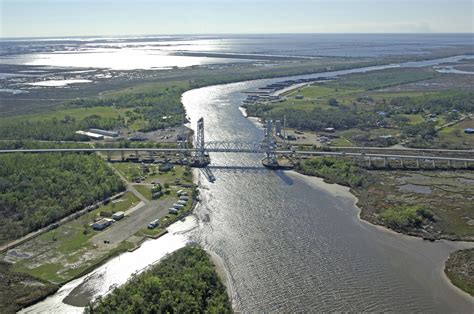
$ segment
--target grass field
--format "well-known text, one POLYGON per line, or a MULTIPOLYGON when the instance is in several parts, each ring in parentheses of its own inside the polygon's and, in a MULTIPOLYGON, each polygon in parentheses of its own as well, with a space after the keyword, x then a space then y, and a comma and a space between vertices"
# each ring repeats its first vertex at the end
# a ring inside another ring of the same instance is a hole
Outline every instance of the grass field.
POLYGON ((452 126, 444 128, 439 131, 439 145, 444 146, 464 148, 474 148, 474 134, 468 134, 463 131, 467 128, 474 128, 474 120, 470 119, 465 120, 452 126))
POLYGON ((17 116, 0 118, 0 124, 2 120, 7 121, 24 120, 37 121, 56 118, 56 119, 60 120, 67 116, 79 120, 91 115, 98 115, 105 118, 114 118, 124 114, 128 109, 124 108, 107 107, 101 106, 95 106, 97 107, 83 108, 59 108, 53 111, 48 112, 44 113, 34 114, 19 115, 17 116))
POLYGON ((137 184, 132 186, 147 199, 150 200, 152 199, 151 187, 144 185, 137 184))
MULTIPOLYGON (((291 90, 283 94, 286 99, 280 102, 272 103, 272 108, 271 113, 278 114, 282 111, 288 109, 294 109, 310 111, 316 108, 328 109, 332 107, 328 103, 330 98, 335 98, 340 101, 346 99, 351 99, 362 90, 350 89, 340 89, 336 87, 329 87, 324 85, 324 83, 322 84, 306 85, 293 90, 291 90), (297 99, 296 96, 303 96, 303 99, 297 99)), ((341 102, 350 103, 349 100, 341 102)))

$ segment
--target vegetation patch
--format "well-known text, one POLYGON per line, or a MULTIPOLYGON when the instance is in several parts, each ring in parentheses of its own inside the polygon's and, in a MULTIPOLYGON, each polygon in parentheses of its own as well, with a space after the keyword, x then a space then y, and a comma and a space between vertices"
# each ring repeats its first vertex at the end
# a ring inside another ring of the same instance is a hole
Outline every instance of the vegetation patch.
POLYGON ((0 312, 5 313, 14 313, 23 308, 33 304, 43 299, 57 290, 59 286, 41 281, 29 275, 11 271, 11 265, 4 262, 0 262, 0 312))
POLYGON ((474 213, 471 206, 472 192, 474 185, 474 174, 469 171, 458 171, 454 172, 446 171, 409 171, 399 170, 385 171, 375 170, 370 172, 372 179, 370 184, 363 188, 358 188, 353 191, 359 200, 358 205, 361 209, 361 218, 376 224, 384 225, 399 232, 429 239, 441 239, 474 241, 474 213))
POLYGON ((380 217, 387 225, 393 229, 398 230, 404 230, 410 228, 419 228, 422 224, 423 219, 434 220, 433 212, 425 207, 420 205, 415 206, 402 206, 389 208, 384 210, 380 213, 380 217))
POLYGON ((330 157, 318 157, 300 161, 297 165, 296 170, 304 174, 321 177, 332 183, 336 183, 354 188, 363 187, 367 185, 369 176, 367 171, 359 167, 354 163, 340 158, 330 157))
POLYGON ((141 184, 139 185, 133 185, 134 188, 142 195, 147 199, 150 200, 152 199, 152 196, 151 187, 145 185, 141 185, 141 184))
POLYGON ((187 313, 191 312, 198 313, 228 313, 232 311, 226 289, 219 279, 217 274, 208 254, 198 246, 189 246, 175 252, 150 269, 141 274, 134 277, 121 287, 117 288, 111 293, 97 302, 90 311, 96 313, 110 313, 114 312, 129 313, 187 313))
POLYGON ((30 116, 30 115, 5 118, 0 119, 0 139, 25 140, 65 141, 88 141, 88 137, 74 133, 79 130, 87 130, 91 128, 109 129, 116 129, 125 126, 125 118, 115 111, 104 113, 101 107, 87 109, 65 110, 58 111, 53 114, 47 114, 36 116, 30 116))
POLYGON ((462 250, 452 253, 446 263, 445 268, 445 272, 448 277, 452 283, 472 296, 474 296, 474 249, 465 249, 467 250, 462 250))

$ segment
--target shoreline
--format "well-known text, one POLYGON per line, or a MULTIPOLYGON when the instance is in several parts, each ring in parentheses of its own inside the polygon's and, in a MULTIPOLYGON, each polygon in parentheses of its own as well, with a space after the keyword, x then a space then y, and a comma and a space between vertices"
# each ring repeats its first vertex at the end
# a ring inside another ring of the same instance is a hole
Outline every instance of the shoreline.
POLYGON ((226 269, 223 261, 221 257, 216 253, 212 251, 208 250, 205 251, 208 252, 212 263, 214 264, 216 273, 224 286, 225 286, 232 308, 235 309, 234 302, 235 301, 233 297, 234 293, 232 286, 230 283, 230 278, 229 274, 226 269))
MULTIPOLYGON (((212 263, 214 264, 215 270, 217 274, 223 285, 224 285, 233 309, 234 309, 234 300, 233 296, 234 292, 231 283, 229 274, 226 269, 223 259, 215 252, 203 246, 198 243, 198 245, 202 247, 209 255, 212 263)), ((201 187, 200 180, 201 178, 200 173, 198 168, 192 168, 193 180, 193 184, 195 184, 198 191, 201 187)), ((195 208, 197 207, 200 202, 199 193, 197 199, 196 197, 195 203, 189 216, 193 215, 195 220, 199 221, 195 212, 195 208)))

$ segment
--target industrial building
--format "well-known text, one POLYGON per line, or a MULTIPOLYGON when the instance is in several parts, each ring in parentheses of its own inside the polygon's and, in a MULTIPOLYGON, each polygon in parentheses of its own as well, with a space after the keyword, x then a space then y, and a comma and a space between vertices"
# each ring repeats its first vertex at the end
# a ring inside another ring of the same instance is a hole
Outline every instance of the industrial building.
POLYGON ((119 135, 119 133, 114 131, 110 131, 99 129, 91 128, 89 131, 93 133, 99 134, 110 137, 118 137, 119 135))
POLYGON ((103 135, 91 132, 84 131, 80 130, 79 130, 75 132, 77 134, 86 136, 94 140, 103 140, 104 138, 104 136, 103 135))

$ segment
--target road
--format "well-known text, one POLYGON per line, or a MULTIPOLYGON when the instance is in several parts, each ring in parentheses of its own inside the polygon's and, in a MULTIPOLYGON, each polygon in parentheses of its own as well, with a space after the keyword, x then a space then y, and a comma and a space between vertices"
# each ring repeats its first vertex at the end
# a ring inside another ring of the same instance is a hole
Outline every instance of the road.
POLYGON ((139 230, 147 227, 150 222, 156 219, 163 217, 168 214, 168 209, 177 201, 177 197, 170 197, 163 200, 157 200, 151 201, 134 211, 124 218, 116 222, 111 226, 105 230, 99 233, 92 238, 92 242, 97 246, 116 245, 134 235, 139 230), (108 241, 107 245, 104 241, 108 241))

